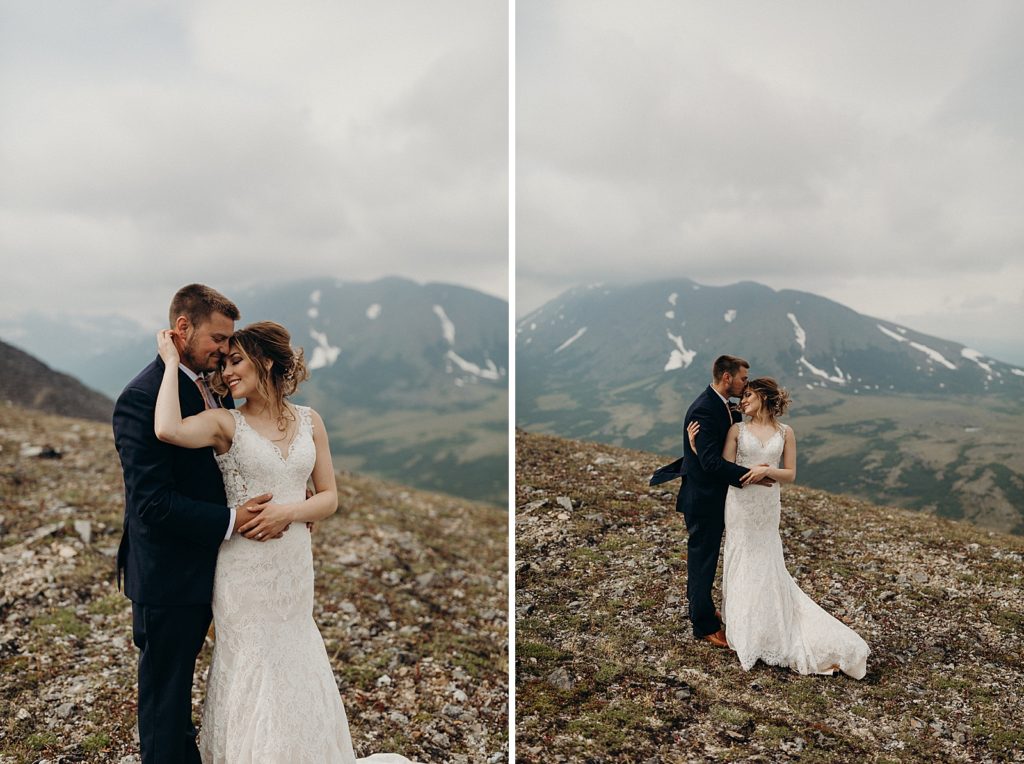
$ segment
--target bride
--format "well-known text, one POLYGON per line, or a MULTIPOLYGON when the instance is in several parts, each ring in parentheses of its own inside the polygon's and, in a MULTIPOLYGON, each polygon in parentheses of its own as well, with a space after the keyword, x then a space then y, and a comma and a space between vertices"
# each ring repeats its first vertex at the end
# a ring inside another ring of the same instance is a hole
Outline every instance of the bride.
MULTIPOLYGON (((742 395, 740 408, 749 421, 733 424, 727 435, 722 458, 750 468, 742 489, 729 487, 725 507, 725 545, 722 586, 723 616, 728 644, 737 654, 744 670, 750 670, 759 659, 770 665, 788 666, 802 674, 833 674, 837 669, 856 679, 864 678, 869 647, 858 634, 822 609, 800 589, 786 570, 779 530, 781 507, 779 483, 794 481, 796 472, 796 439, 792 428, 777 421, 789 407, 789 394, 770 377, 751 380, 742 395), (755 484, 766 477, 777 482, 769 487, 755 484)), ((692 446, 700 425, 693 421, 687 431, 692 446)))
MULTIPOLYGON (((249 496, 271 493, 274 501, 221 545, 216 567, 212 606, 216 637, 203 710, 200 749, 204 764, 269 763, 349 764, 356 762, 345 714, 322 638, 313 619, 313 573, 311 541, 302 524, 324 519, 336 511, 338 502, 334 471, 324 422, 316 411, 286 401, 308 374, 301 353, 292 350, 288 331, 274 322, 255 322, 230 337, 228 352, 211 386, 215 392, 246 400, 239 409, 211 408, 182 420, 178 394, 178 354, 175 329, 158 333, 158 349, 166 366, 155 408, 154 429, 159 440, 188 448, 213 447, 223 477, 229 506, 240 506, 249 496), (306 484, 311 475, 316 493, 306 499, 306 484), (249 541, 275 539, 271 544, 249 541)), ((377 754, 358 762, 408 764, 408 759, 394 754, 377 754)))

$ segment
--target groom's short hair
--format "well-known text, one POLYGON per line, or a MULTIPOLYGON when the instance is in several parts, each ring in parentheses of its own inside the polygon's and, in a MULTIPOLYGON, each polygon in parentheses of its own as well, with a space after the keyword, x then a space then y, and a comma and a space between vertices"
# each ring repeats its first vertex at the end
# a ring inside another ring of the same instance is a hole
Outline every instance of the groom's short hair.
POLYGON ((185 315, 193 326, 197 326, 205 322, 213 313, 221 313, 234 321, 240 320, 240 312, 235 304, 221 293, 203 284, 189 284, 178 290, 172 299, 169 311, 169 323, 173 327, 178 316, 185 315))
POLYGON ((713 380, 717 382, 721 379, 726 372, 733 376, 737 375, 741 368, 749 369, 750 365, 747 361, 739 357, 727 355, 717 357, 713 364, 713 380))

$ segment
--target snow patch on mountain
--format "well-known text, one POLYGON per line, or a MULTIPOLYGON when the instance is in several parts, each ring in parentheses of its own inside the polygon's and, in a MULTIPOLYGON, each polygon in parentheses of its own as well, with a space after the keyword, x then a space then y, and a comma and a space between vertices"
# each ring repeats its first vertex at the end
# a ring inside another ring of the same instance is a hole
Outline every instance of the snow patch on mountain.
POLYGON ((432 308, 433 312, 437 315, 441 323, 442 333, 444 338, 450 345, 454 345, 455 331, 454 325, 447 316, 445 311, 442 306, 434 304, 432 308))
POLYGON ((674 292, 668 296, 668 301, 673 307, 677 305, 678 293, 674 292))
MULTIPOLYGON (((488 358, 485 362, 486 366, 483 368, 476 364, 466 360, 450 349, 446 354, 445 358, 456 366, 461 370, 479 378, 490 380, 498 380, 503 374, 503 370, 499 370, 493 361, 488 358)), ((461 380, 456 379, 456 383, 459 384, 461 380)), ((447 371, 451 372, 450 366, 447 371)))
POLYGON ((1024 377, 1024 370, 1019 369, 1014 367, 1009 370, 1015 375, 1024 377))
POLYGON ((737 309, 730 309, 726 311, 723 317, 726 322, 730 323, 736 318, 737 314, 737 309))
POLYGON ((666 330, 667 336, 676 346, 671 352, 663 371, 668 371, 681 368, 685 369, 692 363, 697 353, 693 350, 686 350, 682 337, 671 333, 671 331, 666 330))
POLYGON ((311 319, 316 319, 319 315, 319 310, 317 306, 320 304, 321 296, 321 290, 317 289, 312 292, 309 297, 310 302, 310 306, 307 311, 307 316, 311 319))
POLYGON ((794 329, 796 342, 798 343, 802 350, 806 351, 806 333, 799 323, 796 317, 793 313, 787 313, 787 316, 793 325, 794 329))
POLYGON ((318 344, 314 347, 312 357, 309 363, 309 369, 313 370, 333 365, 336 361, 340 353, 340 348, 331 345, 326 334, 312 329, 310 329, 310 335, 318 344))
POLYGON ((847 380, 837 366, 835 366, 836 376, 832 376, 827 372, 811 364, 805 357, 801 356, 800 361, 811 373, 833 383, 841 384, 845 384, 847 380))
POLYGON ((675 318, 675 314, 674 310, 670 310, 665 312, 665 317, 669 319, 673 319, 675 318))
POLYGON ((374 320, 379 317, 382 311, 382 307, 379 303, 374 303, 369 306, 366 311, 366 315, 370 320, 374 320))
POLYGON ((994 373, 991 366, 981 360, 983 356, 980 352, 969 348, 962 348, 961 353, 962 357, 972 361, 985 371, 990 375, 994 373))
POLYGON ((553 353, 557 353, 565 349, 578 339, 587 331, 587 326, 580 329, 572 336, 560 345, 553 353))
MULTIPOLYGON (((932 361, 939 363, 949 369, 956 370, 957 366, 949 361, 939 352, 927 346, 917 342, 910 341, 905 337, 890 330, 879 324, 875 325, 886 335, 900 342, 907 342, 910 346, 926 355, 932 361)), ((899 331, 906 331, 901 329, 899 331)))
POLYGON ((906 342, 906 338, 898 334, 879 324, 876 324, 877 328, 884 334, 900 342, 906 342))

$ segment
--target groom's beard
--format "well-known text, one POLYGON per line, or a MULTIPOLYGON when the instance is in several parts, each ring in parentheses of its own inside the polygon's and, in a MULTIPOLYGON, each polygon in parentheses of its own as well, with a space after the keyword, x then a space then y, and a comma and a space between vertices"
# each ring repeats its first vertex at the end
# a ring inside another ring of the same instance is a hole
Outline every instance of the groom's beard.
POLYGON ((196 373, 204 373, 214 371, 218 369, 222 360, 222 356, 219 351, 209 354, 202 358, 197 354, 193 337, 186 343, 180 355, 182 363, 191 370, 196 373))

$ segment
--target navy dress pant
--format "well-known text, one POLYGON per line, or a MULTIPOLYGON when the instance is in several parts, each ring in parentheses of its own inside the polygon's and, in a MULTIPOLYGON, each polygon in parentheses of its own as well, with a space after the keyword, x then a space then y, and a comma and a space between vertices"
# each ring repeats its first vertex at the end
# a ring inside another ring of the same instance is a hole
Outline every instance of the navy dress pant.
POLYGON ((685 515, 688 534, 687 547, 687 595, 690 618, 694 636, 698 638, 714 633, 721 628, 721 622, 715 614, 715 608, 712 598, 712 589, 717 569, 724 530, 724 513, 713 513, 707 515, 690 512, 685 515))
POLYGON ((155 606, 133 602, 133 642, 140 651, 138 669, 138 719, 142 764, 197 764, 201 762, 196 740, 197 732, 192 720, 191 699, 195 664, 212 619, 211 605, 155 606))

